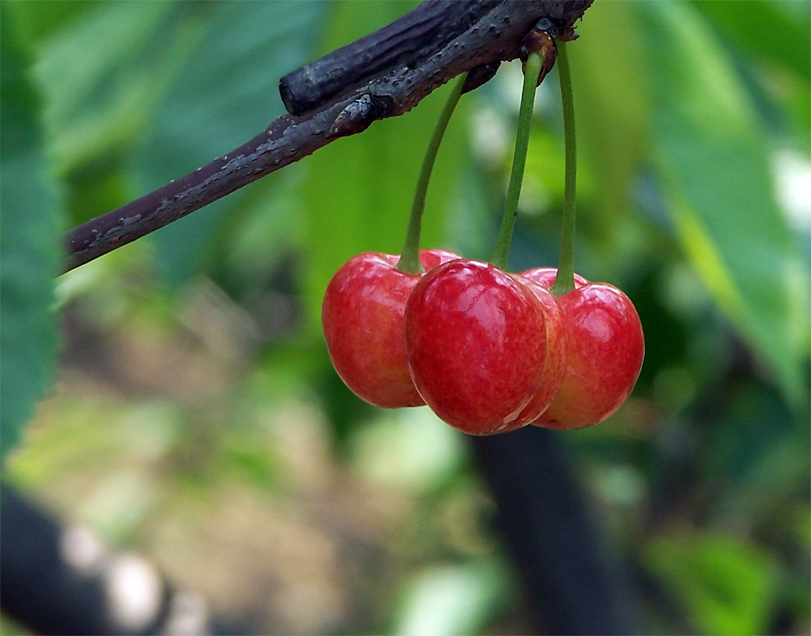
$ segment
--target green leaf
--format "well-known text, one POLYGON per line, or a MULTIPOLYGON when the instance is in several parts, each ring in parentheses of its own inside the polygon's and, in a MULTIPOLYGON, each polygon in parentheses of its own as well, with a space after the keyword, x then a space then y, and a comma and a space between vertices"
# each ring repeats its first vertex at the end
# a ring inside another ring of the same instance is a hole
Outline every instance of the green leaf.
POLYGON ((771 111, 782 111, 780 126, 785 129, 785 144, 792 145, 799 144, 799 149, 806 154, 811 150, 811 101, 808 96, 811 91, 811 56, 807 55, 811 47, 811 11, 808 3, 791 0, 748 0, 744 11, 738 2, 710 2, 692 0, 695 8, 702 13, 739 58, 750 64, 751 79, 760 84, 765 98, 772 102, 766 107, 771 111))
POLYGON ((69 22, 84 16, 85 12, 91 9, 98 4, 95 0, 74 0, 67 2, 32 3, 25 0, 7 0, 18 27, 19 42, 27 46, 35 45, 40 40, 46 37, 69 22))
POLYGON ((806 311, 808 279, 795 238, 776 202, 763 127, 731 63, 693 8, 682 2, 636 3, 647 42, 648 75, 653 97, 653 153, 682 247, 716 302, 763 362, 772 370, 780 387, 793 403, 800 404, 804 396, 803 367, 808 346, 808 317, 806 311))
MULTIPOLYGON (((305 291, 311 327, 319 323, 321 300, 329 280, 343 263, 356 254, 365 251, 380 251, 399 254, 402 248, 418 172, 435 123, 451 86, 445 86, 428 97, 413 110, 400 117, 378 121, 361 134, 337 140, 305 160, 307 173, 302 192, 307 209, 309 251, 305 263, 305 291)), ((421 244, 424 248, 441 247, 450 210, 450 195, 462 162, 465 101, 463 96, 448 127, 440 149, 428 189, 421 244)), ((326 48, 331 49, 379 28, 399 17, 413 5, 404 3, 367 3, 347 2, 339 6, 326 48)))
POLYGON ((740 52, 791 69, 807 82, 811 81, 811 59, 808 54, 811 49, 811 13, 808 2, 801 2, 781 0, 748 0, 744 9, 740 4, 728 2, 710 2, 693 0, 694 7, 710 20, 715 28, 733 42, 740 52))
POLYGON ((661 582, 686 612, 688 619, 700 633, 723 635, 767 634, 776 595, 776 565, 772 557, 756 547, 725 535, 708 533, 699 535, 685 534, 655 537, 644 547, 643 556, 646 566, 661 582))
MULTIPOLYGON (((173 61, 179 54, 170 25, 181 11, 179 4, 162 2, 99 2, 84 11, 80 19, 66 21, 37 43, 36 77, 44 98, 46 127, 51 156, 58 171, 68 173, 107 153, 111 153, 132 142, 142 133, 165 83, 174 69, 173 61)), ((37 7, 46 7, 51 3, 37 3, 37 7)))
POLYGON ((493 617, 508 589, 509 576, 501 564, 495 561, 479 561, 461 565, 427 568, 412 581, 399 614, 393 633, 404 636, 430 635, 437 636, 479 633, 493 617))
POLYGON ((35 405, 54 378, 57 343, 55 316, 51 309, 53 301, 53 282, 60 268, 58 190, 46 160, 38 118, 39 98, 29 78, 29 56, 13 31, 14 17, 4 3, 0 8, 0 38, 2 89, 0 93, 0 114, 2 170, 0 174, 0 198, 2 202, 2 231, 0 235, 0 346, 2 357, 0 372, 0 456, 3 460, 19 441, 25 424, 33 414, 35 405))
MULTIPOLYGON (((259 133, 284 111, 278 90, 278 78, 309 60, 312 55, 313 32, 317 31, 326 6, 324 2, 236 2, 232 3, 192 3, 195 13, 174 25, 178 37, 195 43, 185 49, 182 63, 137 152, 136 167, 140 192, 146 192, 161 186, 228 152, 259 133)), ((153 235, 163 272, 177 284, 201 269, 210 253, 212 239, 226 216, 243 204, 246 192, 240 191, 162 229, 153 235)), ((275 206, 272 192, 267 189, 266 182, 250 186, 254 200, 260 189, 264 194, 266 214, 282 214, 287 206, 275 206)))

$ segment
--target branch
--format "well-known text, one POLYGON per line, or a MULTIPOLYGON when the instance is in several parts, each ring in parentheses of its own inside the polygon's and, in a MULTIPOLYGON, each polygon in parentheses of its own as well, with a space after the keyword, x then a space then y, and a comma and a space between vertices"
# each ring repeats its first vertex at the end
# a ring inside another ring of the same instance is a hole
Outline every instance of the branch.
POLYGON ((577 477, 577 467, 558 432, 531 426, 503 435, 470 437, 477 464, 488 485, 497 506, 494 520, 520 577, 530 614, 539 633, 556 634, 639 634, 639 594, 628 570, 628 564, 604 536, 604 529, 577 477))
POLYGON ((0 573, 0 610, 36 634, 173 634, 182 624, 188 633, 215 633, 208 605, 196 592, 174 589, 155 567, 140 556, 112 552, 84 527, 65 524, 8 485, 2 484, 0 488, 0 550, 4 565, 0 573))
POLYGON ((68 255, 65 272, 146 235, 266 175, 299 160, 341 136, 359 133, 376 120, 406 113, 431 92, 463 72, 478 68, 481 80, 467 87, 468 91, 489 78, 498 64, 521 56, 521 39, 543 18, 565 39, 572 37, 572 26, 594 0, 427 0, 412 11, 386 27, 284 77, 279 84, 282 97, 290 113, 277 119, 264 132, 218 159, 138 199, 72 229, 66 237, 68 255))

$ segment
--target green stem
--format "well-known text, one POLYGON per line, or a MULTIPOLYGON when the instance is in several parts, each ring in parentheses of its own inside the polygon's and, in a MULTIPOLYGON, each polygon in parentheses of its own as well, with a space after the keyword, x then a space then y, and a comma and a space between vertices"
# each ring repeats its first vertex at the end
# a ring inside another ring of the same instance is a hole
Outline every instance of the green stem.
POLYGON ((419 253, 421 229, 421 223, 424 210, 428 185, 439 147, 453 112, 459 100, 467 72, 458 77, 438 119, 424 156, 415 190, 405 241, 397 269, 405 273, 412 274, 422 273, 424 269, 420 261, 419 253))
POLYGON ((574 258, 577 158, 575 120, 571 77, 566 43, 561 41, 558 44, 558 54, 557 63, 560 82, 563 118, 565 153, 565 180, 561 250, 557 276, 551 290, 555 295, 560 296, 574 289, 574 258))
POLYGON ((526 62, 516 137, 514 156, 503 216, 491 262, 502 270, 506 267, 508 254, 510 246, 517 213, 517 209, 525 167, 529 140, 530 124, 535 95, 541 70, 544 62, 540 53, 534 51, 529 54, 526 62))

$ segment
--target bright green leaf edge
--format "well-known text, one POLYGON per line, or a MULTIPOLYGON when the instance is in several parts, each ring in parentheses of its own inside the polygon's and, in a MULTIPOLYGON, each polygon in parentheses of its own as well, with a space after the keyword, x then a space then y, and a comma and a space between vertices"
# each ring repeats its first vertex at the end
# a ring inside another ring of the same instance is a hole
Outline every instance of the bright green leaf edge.
POLYGON ((8 455, 19 443, 25 426, 34 413, 35 406, 55 377, 58 344, 56 318, 53 308, 54 281, 60 270, 59 234, 61 229, 59 199, 60 193, 46 157, 39 118, 40 102, 29 75, 30 56, 15 30, 14 5, 3 4, 0 8, 0 40, 2 44, 2 89, 0 93, 0 114, 2 170, 0 174, 0 199, 2 206, 0 241, 0 364, 0 460, 4 463, 8 455))
POLYGON ((776 201, 763 128, 729 60, 693 8, 682 2, 636 3, 648 43, 649 79, 653 92, 652 143, 655 163, 668 198, 674 224, 685 253, 719 307, 769 369, 791 403, 801 405, 807 392, 802 375, 808 348, 807 277, 795 239, 776 201))

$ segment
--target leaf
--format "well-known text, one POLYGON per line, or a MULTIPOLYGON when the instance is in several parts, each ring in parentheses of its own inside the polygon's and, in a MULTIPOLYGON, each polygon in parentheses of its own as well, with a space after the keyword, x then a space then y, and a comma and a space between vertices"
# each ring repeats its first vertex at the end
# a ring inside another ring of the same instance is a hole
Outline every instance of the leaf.
POLYGON ((693 6, 712 22, 713 26, 728 37, 742 54, 750 54, 788 68, 803 78, 807 84, 811 80, 811 60, 807 52, 811 49, 811 14, 808 3, 782 0, 748 0, 744 10, 737 3, 694 1, 693 6))
POLYGON ((350 448, 353 464, 369 479, 382 483, 384 487, 414 493, 425 493, 438 488, 447 483, 450 476, 455 475, 464 461, 465 453, 464 438, 450 427, 442 425, 430 409, 413 408, 390 411, 367 426, 358 427, 350 441, 350 448))
POLYGON ((24 0, 10 0, 17 24, 19 42, 27 46, 35 46, 37 42, 62 27, 69 22, 84 16, 85 12, 97 4, 94 0, 76 0, 66 2, 31 3, 24 0))
POLYGON ((774 111, 783 111, 780 124, 786 137, 784 143, 799 144, 804 154, 811 152, 811 101, 808 96, 811 91, 811 57, 807 54, 811 47, 811 14, 808 3, 789 0, 749 0, 742 11, 740 4, 728 2, 698 2, 694 1, 695 8, 702 13, 740 58, 749 62, 752 70, 751 80, 760 84, 764 94, 760 99, 769 103, 766 107, 770 116, 774 116, 774 111))
MULTIPOLYGON (((178 38, 194 39, 194 45, 188 47, 172 84, 150 125, 149 133, 140 145, 136 159, 139 191, 147 192, 187 173, 240 145, 260 132, 284 111, 278 91, 278 81, 281 76, 306 62, 312 55, 313 33, 318 30, 326 6, 324 2, 235 2, 231 3, 193 3, 194 15, 174 25, 178 38)), ((212 240, 227 215, 241 206, 245 193, 240 191, 162 229, 153 236, 163 271, 176 284, 198 271, 204 265, 212 247, 212 240)), ((280 214, 287 206, 276 208, 271 191, 265 190, 266 214, 280 214)), ((250 187, 252 191, 267 189, 266 182, 250 187)))
POLYGON ((2 231, 0 235, 0 347, 2 354, 0 376, 0 457, 3 461, 20 439, 24 425, 33 414, 35 405, 54 378, 57 343, 56 319, 52 311, 54 278, 59 274, 60 261, 59 238, 59 193, 47 162, 38 118, 39 98, 29 78, 29 56, 13 30, 14 10, 3 3, 0 7, 0 43, 2 55, 2 89, 0 93, 0 153, 3 167, 0 173, 0 198, 3 202, 2 231))
MULTIPOLYGON (((329 280, 338 268, 353 255, 366 251, 380 251, 399 254, 402 247, 418 173, 426 147, 450 86, 445 86, 421 102, 414 110, 399 117, 378 121, 361 134, 337 140, 308 158, 305 163, 307 172, 302 191, 307 211, 309 251, 305 262, 305 294, 311 327, 319 323, 322 296, 329 280)), ((421 244, 425 247, 441 247, 450 210, 450 197, 461 162, 465 100, 463 95, 442 142, 428 189, 421 244)), ((402 3, 365 3, 349 2, 340 5, 325 48, 334 48, 381 27, 397 18, 413 5, 402 3), (350 34, 347 24, 355 28, 350 34)))
POLYGON ((461 565, 427 568, 414 579, 407 594, 393 633, 404 636, 432 635, 437 636, 480 633, 495 613, 508 588, 508 574, 500 563, 493 561, 479 561, 461 565))
POLYGON ((763 362, 773 371, 777 383, 794 404, 802 403, 804 392, 803 369, 808 343, 808 317, 805 311, 808 280, 794 236, 775 200, 763 128, 730 62, 694 10, 684 2, 636 3, 646 37, 649 80, 653 99, 652 145, 656 166, 670 206, 670 211, 682 247, 717 304, 763 362))
POLYGON ((141 134, 165 83, 173 70, 172 60, 178 55, 169 26, 179 13, 178 5, 171 3, 110 2, 97 4, 84 11, 80 19, 66 21, 37 43, 36 77, 44 98, 46 126, 50 153, 58 171, 68 173, 103 155, 120 149, 141 134))
POLYGON ((772 557, 758 548, 725 535, 707 533, 698 535, 688 534, 655 537, 644 547, 643 556, 647 568, 659 578, 663 587, 669 590, 687 614, 688 618, 700 633, 724 635, 767 634, 776 595, 776 565, 772 557))

